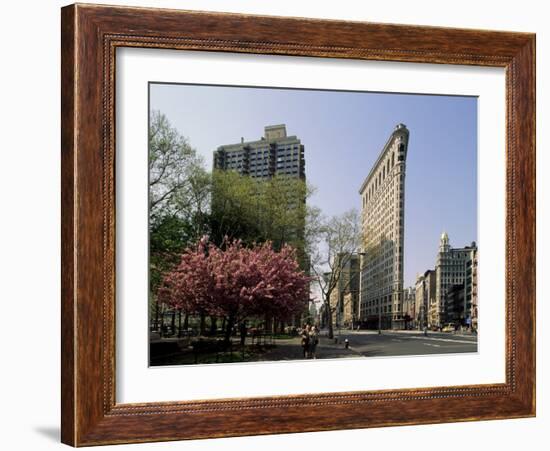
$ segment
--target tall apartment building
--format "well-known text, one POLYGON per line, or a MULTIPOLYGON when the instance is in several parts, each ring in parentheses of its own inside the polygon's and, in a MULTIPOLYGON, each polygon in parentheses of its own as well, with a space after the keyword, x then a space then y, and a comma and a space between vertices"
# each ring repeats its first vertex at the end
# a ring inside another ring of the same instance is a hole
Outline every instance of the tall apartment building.
MULTIPOLYGON (((447 321, 447 316, 446 299, 447 293, 453 292, 453 299, 457 298, 455 291, 458 289, 454 286, 461 285, 465 288, 468 269, 472 277, 472 262, 477 260, 477 245, 473 241, 470 246, 466 246, 462 248, 451 248, 448 235, 445 231, 441 236, 440 241, 439 250, 436 262, 436 289, 435 304, 433 307, 432 325, 441 326, 447 321)), ((471 276, 468 283, 469 285, 470 297, 469 302, 463 302, 461 317, 464 320, 469 317, 472 304, 473 287, 476 282, 471 276)))
POLYGON ((402 307, 403 281, 404 208, 405 184, 405 167, 409 137, 409 131, 404 124, 398 124, 384 146, 379 156, 359 190, 362 201, 362 228, 364 257, 362 258, 361 275, 360 316, 362 321, 369 327, 377 327, 379 320, 381 328, 404 328, 402 307))
POLYGON ((305 168, 304 147, 296 136, 287 136, 285 124, 268 126, 264 127, 264 136, 258 140, 245 142, 242 137, 240 143, 219 146, 214 152, 213 169, 228 170, 233 170, 245 175, 255 178, 267 178, 277 175, 285 175, 305 179, 305 168))

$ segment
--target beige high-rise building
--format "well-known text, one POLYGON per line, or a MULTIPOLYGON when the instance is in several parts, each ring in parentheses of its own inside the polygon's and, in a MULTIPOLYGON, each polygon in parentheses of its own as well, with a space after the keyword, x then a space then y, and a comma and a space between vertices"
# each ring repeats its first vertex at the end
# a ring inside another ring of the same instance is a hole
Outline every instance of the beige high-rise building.
POLYGON ((404 202, 405 192, 405 168, 409 136, 409 132, 405 125, 399 123, 390 136, 379 156, 359 190, 362 201, 362 215, 363 255, 361 269, 360 320, 370 328, 404 328, 402 303, 403 289, 404 202))

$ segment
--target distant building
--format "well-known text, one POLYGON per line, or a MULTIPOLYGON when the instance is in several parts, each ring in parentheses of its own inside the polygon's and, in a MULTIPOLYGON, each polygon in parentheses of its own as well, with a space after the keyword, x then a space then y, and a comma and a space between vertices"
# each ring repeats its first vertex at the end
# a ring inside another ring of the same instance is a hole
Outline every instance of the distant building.
POLYGON ((304 147, 296 136, 287 136, 285 124, 268 126, 264 127, 264 136, 258 140, 245 142, 242 137, 240 143, 219 146, 214 153, 213 168, 220 170, 233 170, 243 175, 248 175, 254 178, 267 178, 277 175, 283 175, 305 179, 305 168, 304 147))
POLYGON ((362 228, 364 257, 362 258, 361 277, 360 314, 362 323, 371 328, 378 327, 379 320, 381 328, 403 328, 404 324, 402 307, 403 285, 404 204, 405 188, 405 166, 409 136, 409 132, 405 125, 398 124, 386 143, 359 190, 362 201, 362 228))
POLYGON ((348 292, 344 294, 342 313, 341 311, 343 325, 347 328, 355 328, 356 323, 358 319, 357 311, 358 307, 359 292, 355 291, 353 292, 348 292))
POLYGON ((477 285, 478 251, 476 247, 473 252, 473 259, 467 262, 466 271, 465 293, 466 299, 466 310, 470 313, 469 317, 471 329, 477 330, 478 326, 478 298, 477 294, 478 292, 477 285))
MULTIPOLYGON (((472 269, 472 262, 476 260, 477 250, 477 246, 474 241, 470 245, 463 248, 451 248, 449 241, 449 237, 445 231, 441 236, 439 250, 436 262, 436 291, 431 320, 432 325, 441 326, 450 321, 447 317, 448 310, 445 305, 447 292, 455 285, 465 285, 468 262, 472 269)), ((470 298, 469 307, 467 302, 464 302, 461 311, 460 318, 464 323, 469 316, 472 304, 472 298, 470 298)), ((475 280, 472 279, 469 283, 469 288, 471 296, 473 297, 475 280)))
POLYGON ((427 325, 427 312, 426 293, 423 274, 417 274, 415 285, 415 326, 420 329, 427 325))
POLYGON ((404 290, 403 295, 403 305, 402 312, 403 310, 404 328, 407 329, 414 328, 416 323, 416 306, 415 287, 409 287, 404 290))
POLYGON ((422 274, 417 276, 417 279, 415 285, 416 315, 416 320, 415 325, 420 329, 431 326, 431 309, 435 304, 435 296, 436 278, 434 270, 427 270, 422 274))
MULTIPOLYGON (((432 326, 429 320, 429 316, 430 310, 432 305, 435 305, 436 299, 436 270, 427 270, 424 274, 424 284, 425 296, 424 307, 425 305, 427 315, 424 321, 428 321, 427 327, 432 326)), ((424 327, 427 324, 423 324, 424 327)))
MULTIPOLYGON (((333 312, 333 319, 334 325, 342 327, 352 327, 358 318, 359 292, 359 254, 342 254, 337 256, 334 265, 335 268, 334 273, 339 272, 339 279, 334 290, 332 292, 330 298, 331 309, 333 312)), ((329 277, 333 276, 329 272, 329 277)))
POLYGON ((319 307, 318 318, 319 325, 322 329, 326 327, 328 322, 328 314, 325 302, 319 307))

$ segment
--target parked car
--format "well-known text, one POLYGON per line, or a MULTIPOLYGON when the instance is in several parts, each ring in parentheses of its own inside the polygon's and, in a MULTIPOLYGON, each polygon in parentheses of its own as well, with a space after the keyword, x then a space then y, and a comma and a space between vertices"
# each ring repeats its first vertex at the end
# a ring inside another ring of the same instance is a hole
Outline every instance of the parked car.
POLYGON ((454 324, 452 323, 448 323, 442 328, 442 332, 454 332, 456 329, 454 324))

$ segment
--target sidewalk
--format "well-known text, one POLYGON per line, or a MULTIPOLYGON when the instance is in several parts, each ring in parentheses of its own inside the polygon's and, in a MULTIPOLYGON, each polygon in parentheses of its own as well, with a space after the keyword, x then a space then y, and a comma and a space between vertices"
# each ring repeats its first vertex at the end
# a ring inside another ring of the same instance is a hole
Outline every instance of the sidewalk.
MULTIPOLYGON (((275 340, 277 346, 266 352, 260 356, 259 361, 295 360, 304 359, 300 336, 290 339, 279 339, 275 340)), ((334 343, 334 339, 329 339, 322 335, 316 350, 316 357, 320 359, 350 357, 362 355, 358 352, 350 348, 345 349, 343 339, 336 344, 334 343)))

